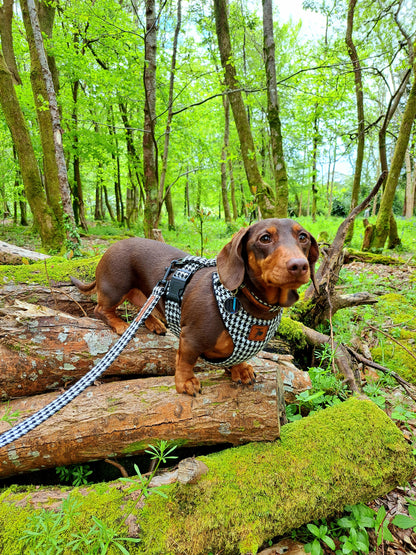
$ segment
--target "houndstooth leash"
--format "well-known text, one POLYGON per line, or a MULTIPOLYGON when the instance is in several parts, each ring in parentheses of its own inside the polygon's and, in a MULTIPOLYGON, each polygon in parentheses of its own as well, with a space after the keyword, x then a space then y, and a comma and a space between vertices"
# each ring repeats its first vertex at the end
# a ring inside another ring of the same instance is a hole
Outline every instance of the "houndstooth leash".
POLYGON ((0 448, 5 446, 18 439, 37 427, 68 404, 88 387, 93 384, 116 359, 124 349, 135 334, 137 330, 149 315, 165 292, 169 283, 167 279, 171 272, 174 266, 179 266, 186 263, 188 256, 183 259, 172 261, 166 269, 164 277, 159 281, 152 291, 150 296, 131 324, 104 357, 82 378, 61 395, 44 407, 25 420, 0 435, 0 448))

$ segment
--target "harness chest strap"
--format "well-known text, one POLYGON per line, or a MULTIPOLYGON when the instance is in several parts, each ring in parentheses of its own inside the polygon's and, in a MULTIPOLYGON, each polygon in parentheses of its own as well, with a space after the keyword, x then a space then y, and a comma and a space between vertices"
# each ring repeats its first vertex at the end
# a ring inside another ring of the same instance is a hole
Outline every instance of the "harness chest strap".
MULTIPOLYGON (((258 300, 262 307, 269 306, 276 314, 271 320, 256 318, 247 312, 232 292, 225 288, 221 283, 217 271, 212 274, 212 283, 213 291, 222 320, 226 329, 233 341, 234 347, 233 352, 230 356, 223 359, 205 359, 211 364, 226 367, 230 367, 246 361, 261 351, 273 337, 280 323, 282 308, 265 304, 258 300)), ((168 326, 175 335, 179 336, 181 329, 180 323, 181 317, 181 301, 185 287, 195 272, 203 267, 216 267, 216 261, 195 257, 187 257, 185 266, 175 272, 171 280, 166 294, 165 311, 168 326)))

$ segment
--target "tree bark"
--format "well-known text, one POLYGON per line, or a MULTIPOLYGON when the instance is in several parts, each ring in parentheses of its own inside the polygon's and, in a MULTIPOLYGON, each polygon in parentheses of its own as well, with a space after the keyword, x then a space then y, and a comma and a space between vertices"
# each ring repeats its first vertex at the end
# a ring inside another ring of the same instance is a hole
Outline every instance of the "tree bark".
POLYGON ((287 174, 283 148, 283 140, 281 130, 280 112, 276 79, 275 48, 273 25, 273 9, 272 0, 263 0, 263 30, 264 58, 267 86, 267 97, 268 101, 267 116, 270 130, 272 157, 272 162, 275 185, 275 197, 276 217, 283 218, 287 217, 289 190, 288 187, 288 178, 287 174))
POLYGON ((227 185, 227 162, 229 142, 229 125, 230 121, 229 114, 229 99, 225 94, 223 97, 224 119, 224 127, 223 144, 221 154, 221 162, 220 166, 221 172, 221 186, 222 202, 224 210, 224 218, 226 222, 231 223, 231 215, 230 206, 228 198, 227 185))
MULTIPOLYGON (((364 106, 364 98, 361 65, 352 36, 354 23, 354 13, 357 0, 349 0, 346 35, 345 40, 353 68, 354 74, 357 115, 357 150, 351 201, 351 210, 357 205, 360 191, 361 177, 364 157, 365 135, 364 106)), ((352 241, 354 226, 354 219, 347 233, 346 242, 352 241)))
POLYGON ((214 5, 216 29, 221 61, 225 76, 225 82, 239 139, 246 177, 252 193, 256 197, 263 218, 274 217, 276 213, 275 200, 273 191, 261 176, 256 159, 256 152, 247 114, 241 92, 233 59, 231 43, 226 0, 214 0, 214 5))
POLYGON ((168 223, 170 228, 174 228, 175 226, 173 206, 170 187, 166 190, 165 189, 170 141, 171 125, 173 114, 174 92, 175 73, 176 69, 177 51, 178 38, 181 26, 182 14, 182 7, 181 0, 177 0, 177 20, 174 34, 172 51, 169 86, 168 109, 164 141, 164 145, 162 159, 162 167, 160 176, 159 191, 159 205, 158 210, 161 210, 163 201, 164 199, 168 215, 168 223))
POLYGON ((143 79, 145 95, 144 112, 143 155, 143 165, 145 200, 144 211, 144 218, 143 223, 145 236, 150 238, 152 234, 152 230, 158 227, 159 213, 159 194, 158 179, 157 156, 157 147, 154 130, 156 119, 156 61, 157 39, 156 7, 155 0, 145 0, 146 23, 145 36, 145 54, 143 70, 143 79))
MULTIPOLYGON (((16 397, 29 396, 65 387, 82 377, 117 341, 118 336, 100 321, 86 317, 72 316, 47 307, 27 303, 15 297, 11 305, 1 309, 0 332, 2 339, 0 347, 0 398, 6 400, 16 397)), ((126 379, 126 377, 174 375, 178 340, 171 334, 159 337, 142 329, 131 341, 116 360, 103 375, 102 381, 126 379)), ((281 372, 285 386, 285 398, 292 402, 297 394, 311 387, 308 373, 297 369, 291 362, 291 357, 262 352, 250 362, 260 376, 264 370, 281 372)), ((43 295, 48 296, 48 288, 37 287, 28 292, 31 297, 37 296, 41 303, 43 295)), ((57 306, 67 307, 71 299, 64 295, 53 292, 57 306)), ((208 371, 213 367, 200 359, 195 371, 208 371)), ((3 292, 10 301, 14 296, 10 286, 3 292)), ((16 295, 22 296, 26 288, 22 287, 16 295)), ((72 311, 76 311, 75 304, 72 300, 72 311)))
MULTIPOLYGON (((203 393, 195 398, 175 393, 174 377, 142 378, 90 387, 64 408, 35 429, 12 443, 13 457, 9 457, 10 445, 0 449, 0 478, 6 477, 37 469, 83 463, 92 460, 143 453, 149 444, 161 438, 182 443, 189 447, 200 445, 227 444, 237 445, 253 441, 271 441, 279 437, 280 428, 276 373, 275 368, 261 371, 255 387, 243 387, 231 382, 229 377, 218 371, 199 374, 203 387, 203 393)), ((0 432, 6 431, 11 426, 1 420, 6 411, 20 414, 19 421, 40 409, 57 397, 60 393, 50 393, 29 398, 17 399, 0 408, 0 432)))

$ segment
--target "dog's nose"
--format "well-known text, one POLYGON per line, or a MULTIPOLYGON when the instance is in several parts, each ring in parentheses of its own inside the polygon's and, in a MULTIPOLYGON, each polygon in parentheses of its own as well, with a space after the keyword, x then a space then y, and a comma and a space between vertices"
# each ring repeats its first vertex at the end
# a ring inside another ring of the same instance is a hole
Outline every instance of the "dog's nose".
POLYGON ((302 277, 308 272, 309 268, 309 264, 306 258, 291 258, 287 263, 287 268, 290 274, 296 277, 302 277))

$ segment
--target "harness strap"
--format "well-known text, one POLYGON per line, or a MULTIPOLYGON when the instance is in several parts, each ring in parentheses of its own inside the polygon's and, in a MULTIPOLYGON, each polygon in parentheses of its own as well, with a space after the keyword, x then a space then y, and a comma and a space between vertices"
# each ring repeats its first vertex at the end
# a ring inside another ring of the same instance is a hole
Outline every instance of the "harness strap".
POLYGON ((131 324, 113 346, 99 362, 83 377, 60 396, 25 420, 0 435, 0 448, 5 446, 28 433, 64 407, 95 381, 109 367, 125 348, 145 319, 149 316, 164 293, 166 288, 166 277, 168 276, 175 261, 167 269, 164 277, 154 288, 150 296, 131 324))

